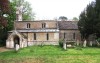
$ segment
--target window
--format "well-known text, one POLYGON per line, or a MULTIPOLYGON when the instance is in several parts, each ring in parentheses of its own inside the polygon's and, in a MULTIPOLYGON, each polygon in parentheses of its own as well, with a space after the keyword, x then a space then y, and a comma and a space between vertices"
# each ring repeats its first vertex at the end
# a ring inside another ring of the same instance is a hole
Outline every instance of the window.
POLYGON ((64 33, 64 40, 66 37, 66 33, 64 33))
POLYGON ((44 25, 42 22, 42 27, 43 29, 44 25))
POLYGON ((42 23, 42 28, 45 28, 46 27, 46 23, 42 23))
POLYGON ((47 40, 49 40, 49 34, 47 32, 47 40))
POLYGON ((34 33, 34 40, 36 40, 36 33, 34 33))
POLYGON ((58 23, 56 23, 56 28, 58 28, 58 23))
POLYGON ((30 23, 27 23, 27 28, 30 28, 30 23))
POLYGON ((75 33, 73 33, 73 39, 75 39, 75 33))

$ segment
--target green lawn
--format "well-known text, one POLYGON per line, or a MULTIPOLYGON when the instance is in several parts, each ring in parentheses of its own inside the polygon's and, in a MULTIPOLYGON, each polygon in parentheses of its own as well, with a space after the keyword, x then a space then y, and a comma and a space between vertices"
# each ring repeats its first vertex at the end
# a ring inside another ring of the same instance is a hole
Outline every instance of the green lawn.
POLYGON ((29 47, 21 49, 16 53, 15 51, 11 51, 1 52, 0 55, 0 63, 100 63, 100 48, 87 48, 89 47, 85 48, 82 48, 82 50, 78 50, 75 48, 68 48, 66 51, 61 48, 58 46, 31 46, 33 47, 29 47))

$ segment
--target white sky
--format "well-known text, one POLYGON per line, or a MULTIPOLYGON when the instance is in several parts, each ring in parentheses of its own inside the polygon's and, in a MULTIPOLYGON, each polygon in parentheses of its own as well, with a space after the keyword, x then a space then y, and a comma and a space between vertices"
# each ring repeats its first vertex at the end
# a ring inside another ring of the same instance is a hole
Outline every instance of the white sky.
POLYGON ((84 9, 87 5, 88 4, 92 1, 95 1, 93 0, 25 0, 27 1, 31 4, 31 8, 32 6, 34 13, 35 11, 36 17, 35 19, 38 20, 51 19, 58 18, 60 16, 65 16, 69 19, 72 19, 74 17, 79 17, 79 16, 82 10, 83 12, 84 9))

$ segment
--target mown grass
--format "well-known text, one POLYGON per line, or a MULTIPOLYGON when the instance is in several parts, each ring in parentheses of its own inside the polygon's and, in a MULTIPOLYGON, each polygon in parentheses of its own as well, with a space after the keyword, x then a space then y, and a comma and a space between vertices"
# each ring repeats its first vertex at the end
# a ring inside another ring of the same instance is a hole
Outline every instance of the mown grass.
POLYGON ((31 46, 33 47, 29 47, 21 49, 17 52, 13 51, 9 51, 3 52, 0 53, 0 63, 100 63, 100 48, 88 48, 90 47, 80 49, 80 50, 75 49, 77 48, 68 48, 67 50, 63 50, 63 48, 61 48, 58 46, 31 46))

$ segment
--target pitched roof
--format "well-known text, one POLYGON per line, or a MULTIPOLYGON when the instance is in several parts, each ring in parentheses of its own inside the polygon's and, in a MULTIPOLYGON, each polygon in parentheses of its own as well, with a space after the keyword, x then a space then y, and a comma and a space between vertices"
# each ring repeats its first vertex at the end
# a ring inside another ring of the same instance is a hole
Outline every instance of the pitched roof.
POLYGON ((78 24, 77 26, 78 21, 58 21, 58 25, 60 30, 64 30, 73 29, 78 29, 78 24))
POLYGON ((15 30, 10 31, 12 32, 9 36, 7 40, 10 40, 11 37, 15 35, 22 37, 25 39, 28 38, 26 36, 15 30))

